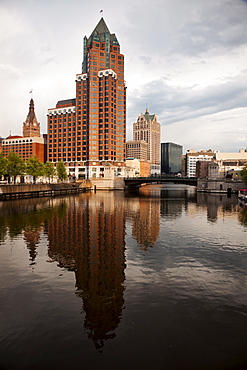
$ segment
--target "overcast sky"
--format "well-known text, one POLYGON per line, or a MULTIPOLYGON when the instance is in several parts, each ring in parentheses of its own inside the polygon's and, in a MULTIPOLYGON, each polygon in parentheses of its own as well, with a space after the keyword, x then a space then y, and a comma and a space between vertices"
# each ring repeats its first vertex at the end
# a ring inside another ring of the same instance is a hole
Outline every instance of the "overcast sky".
POLYGON ((110 0, 103 1, 93 0, 0 0, 0 92, 0 136, 7 137, 10 133, 22 135, 22 124, 27 115, 32 88, 36 114, 41 126, 42 133, 46 133, 46 119, 47 109, 55 107, 57 101, 75 97, 75 75, 81 72, 83 36, 89 37, 102 15, 111 33, 116 34, 125 58, 125 78, 127 86, 127 140, 131 140, 133 123, 142 112, 148 107, 150 114, 156 113, 162 128, 162 142, 169 141, 183 145, 184 152, 188 149, 211 149, 226 152, 236 152, 247 147, 247 0, 110 0))

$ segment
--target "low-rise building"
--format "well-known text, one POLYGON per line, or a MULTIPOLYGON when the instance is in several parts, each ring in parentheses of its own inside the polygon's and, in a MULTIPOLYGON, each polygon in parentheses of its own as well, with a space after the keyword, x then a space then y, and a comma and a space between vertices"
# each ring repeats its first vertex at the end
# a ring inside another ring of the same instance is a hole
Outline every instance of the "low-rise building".
POLYGON ((212 161, 205 161, 197 160, 196 165, 196 177, 201 178, 205 178, 210 177, 210 172, 212 163, 217 164, 218 172, 218 178, 225 179, 225 178, 236 179, 241 179, 240 173, 243 168, 247 163, 247 150, 240 150, 239 153, 222 153, 218 151, 214 153, 214 156, 212 157, 212 161))
POLYGON ((150 175, 150 163, 146 161, 140 161, 140 176, 143 177, 149 177, 150 175))
POLYGON ((139 159, 132 157, 128 158, 126 158, 126 177, 140 177, 140 163, 139 159))
POLYGON ((161 166, 157 164, 150 164, 150 175, 157 176, 161 175, 160 174, 160 170, 161 166))
POLYGON ((184 158, 185 162, 185 171, 184 175, 188 177, 196 177, 196 163, 199 161, 203 162, 208 161, 212 161, 214 158, 215 152, 210 149, 206 151, 207 150, 198 151, 194 149, 189 149, 186 153, 184 158))
POLYGON ((125 177, 149 177, 150 175, 150 163, 146 161, 142 161, 136 158, 132 157, 126 159, 126 172, 125 177))
POLYGON ((47 155, 46 135, 40 136, 40 124, 37 119, 35 114, 34 107, 34 103, 33 99, 30 100, 29 111, 27 117, 23 125, 23 136, 15 135, 11 135, 6 138, 2 140, 2 150, 5 157, 7 157, 10 152, 14 152, 18 154, 23 160, 27 160, 32 156, 37 156, 42 163, 46 163, 47 155))
POLYGON ((201 179, 210 178, 220 178, 219 166, 217 163, 213 158, 212 161, 197 161, 196 166, 196 177, 201 179))
POLYGON ((239 178, 240 176, 240 172, 247 163, 247 150, 246 150, 241 149, 238 153, 223 153, 219 152, 215 153, 215 161, 218 163, 219 167, 220 177, 224 178, 227 177, 232 177, 239 178))

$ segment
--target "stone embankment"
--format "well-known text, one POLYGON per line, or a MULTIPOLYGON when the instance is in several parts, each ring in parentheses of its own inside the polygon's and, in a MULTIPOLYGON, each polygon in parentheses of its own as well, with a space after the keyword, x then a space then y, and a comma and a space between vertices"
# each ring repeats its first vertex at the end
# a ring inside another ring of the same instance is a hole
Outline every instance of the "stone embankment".
POLYGON ((123 179, 121 178, 108 179, 106 178, 92 178, 90 179, 91 185, 91 189, 96 190, 124 190, 125 188, 125 183, 123 179))
POLYGON ((246 184, 239 180, 227 179, 198 179, 197 184, 197 191, 201 192, 216 193, 238 193, 238 190, 247 188, 247 184, 246 184))
POLYGON ((8 185, 4 185, 0 186, 0 200, 5 200, 23 198, 31 198, 49 196, 55 196, 69 194, 75 194, 79 193, 84 192, 91 189, 92 184, 89 182, 85 182, 81 183, 69 183, 47 184, 28 184, 8 185))

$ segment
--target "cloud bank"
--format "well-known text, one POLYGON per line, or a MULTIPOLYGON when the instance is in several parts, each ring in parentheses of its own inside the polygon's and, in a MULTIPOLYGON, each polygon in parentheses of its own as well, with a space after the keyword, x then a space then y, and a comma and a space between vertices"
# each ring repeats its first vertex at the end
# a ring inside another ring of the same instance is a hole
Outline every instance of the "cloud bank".
MULTIPOLYGON (((103 16, 111 32, 116 33, 122 52, 125 56, 125 75, 127 86, 127 140, 132 139, 132 124, 148 106, 150 113, 156 113, 162 126, 162 141, 171 141, 184 145, 184 151, 190 148, 203 149, 209 148, 224 151, 236 151, 247 147, 247 77, 246 67, 247 53, 247 2, 243 0, 189 0, 152 0, 121 1, 105 0, 103 16)), ((87 2, 83 0, 60 1, 50 0, 22 0, 1 0, 0 5, 0 45, 1 49, 0 80, 1 97, 0 136, 5 137, 11 133, 21 134, 22 124, 27 115, 30 96, 29 91, 33 89, 36 112, 38 119, 41 123, 42 131, 46 133, 46 109, 54 107, 58 100, 75 97, 75 74, 81 72, 82 52, 82 43, 84 35, 89 36, 102 15, 98 11, 103 7, 100 1, 87 2)))

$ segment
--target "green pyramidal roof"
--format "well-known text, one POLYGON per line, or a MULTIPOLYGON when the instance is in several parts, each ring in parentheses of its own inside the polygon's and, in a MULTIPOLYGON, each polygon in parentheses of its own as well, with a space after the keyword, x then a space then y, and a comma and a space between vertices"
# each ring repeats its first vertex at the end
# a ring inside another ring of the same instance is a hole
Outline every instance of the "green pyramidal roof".
POLYGON ((147 122, 148 121, 153 121, 155 116, 155 114, 151 115, 150 116, 149 112, 147 108, 146 111, 144 115, 147 122))
POLYGON ((105 35, 108 34, 110 35, 110 42, 116 44, 114 45, 119 45, 118 41, 115 34, 110 34, 110 32, 103 18, 104 17, 102 17, 93 31, 90 36, 87 40, 87 45, 90 45, 93 39, 95 41, 104 42, 105 40, 105 35))
POLYGON ((110 33, 110 32, 103 18, 104 17, 102 17, 93 31, 91 35, 92 36, 95 32, 99 34, 103 34, 107 32, 110 33))

